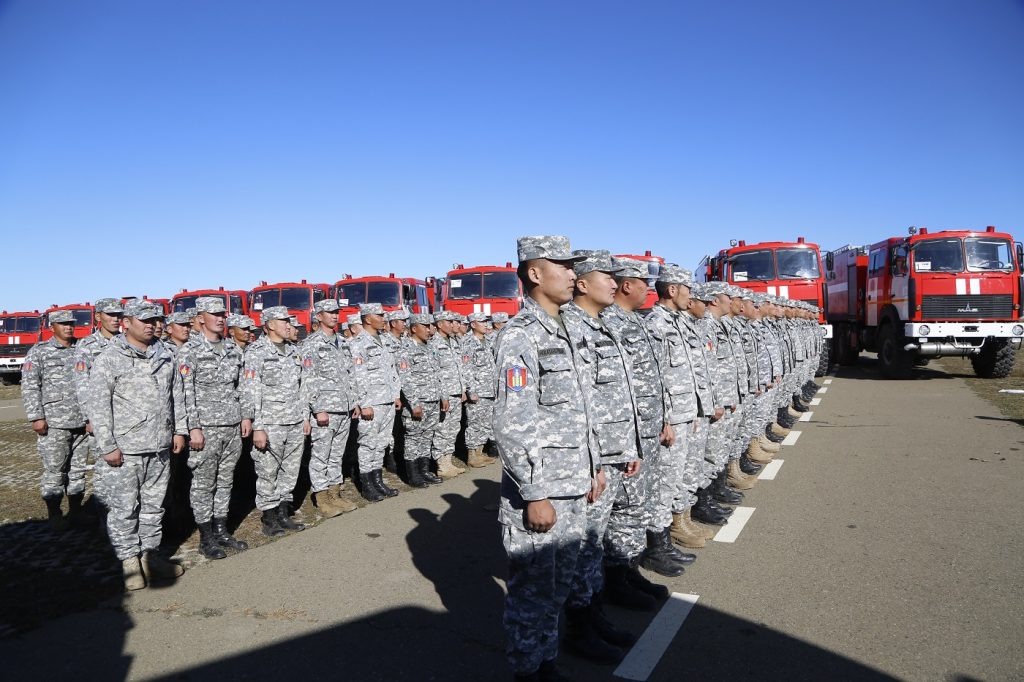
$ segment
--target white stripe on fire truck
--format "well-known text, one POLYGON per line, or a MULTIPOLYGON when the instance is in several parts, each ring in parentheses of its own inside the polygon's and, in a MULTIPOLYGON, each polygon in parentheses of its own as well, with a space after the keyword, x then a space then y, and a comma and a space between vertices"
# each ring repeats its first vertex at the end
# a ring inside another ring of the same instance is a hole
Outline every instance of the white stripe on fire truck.
POLYGON ((967 293, 967 288, 966 281, 961 278, 956 278, 955 282, 956 290, 956 294, 963 295, 967 293))
POLYGON ((970 294, 975 295, 980 295, 980 280, 975 278, 969 280, 970 294))

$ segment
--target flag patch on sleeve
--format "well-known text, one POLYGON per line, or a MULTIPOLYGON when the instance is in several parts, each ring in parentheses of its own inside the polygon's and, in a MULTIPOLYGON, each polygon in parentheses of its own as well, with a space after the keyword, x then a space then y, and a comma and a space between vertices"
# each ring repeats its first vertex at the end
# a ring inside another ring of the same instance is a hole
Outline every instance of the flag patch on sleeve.
POLYGON ((506 370, 506 384, 508 389, 514 392, 519 392, 526 387, 528 381, 526 368, 518 365, 514 365, 506 370))

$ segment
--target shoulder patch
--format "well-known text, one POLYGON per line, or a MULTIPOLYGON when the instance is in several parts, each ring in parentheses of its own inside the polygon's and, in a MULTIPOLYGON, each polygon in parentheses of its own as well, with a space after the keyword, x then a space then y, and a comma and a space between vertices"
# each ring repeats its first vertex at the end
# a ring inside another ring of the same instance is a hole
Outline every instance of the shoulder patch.
POLYGON ((508 389, 514 392, 520 392, 528 385, 527 372, 525 367, 519 365, 515 365, 506 369, 506 385, 508 389))
POLYGON ((26 360, 23 365, 23 371, 31 370, 33 366, 32 362, 28 360, 26 360))
POLYGON ((302 360, 302 364, 304 368, 310 368, 313 366, 313 362, 311 358, 310 357, 306 357, 302 360))
POLYGON ((78 372, 84 372, 86 369, 86 364, 83 360, 79 360, 75 365, 74 369, 78 372))
POLYGON ((192 369, 186 364, 181 364, 179 367, 179 372, 183 377, 187 377, 192 369))

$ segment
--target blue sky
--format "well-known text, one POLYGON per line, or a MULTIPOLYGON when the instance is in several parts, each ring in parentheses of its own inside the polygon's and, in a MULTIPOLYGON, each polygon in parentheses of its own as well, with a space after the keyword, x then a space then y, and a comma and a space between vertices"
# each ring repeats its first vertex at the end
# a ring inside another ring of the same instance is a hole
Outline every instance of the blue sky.
POLYGON ((252 288, 261 280, 331 281, 352 274, 443 275, 452 263, 481 264, 514 260, 516 235, 567 233, 576 247, 655 253, 688 266, 737 237, 754 241, 804 236, 827 247, 876 241, 916 223, 933 229, 995 225, 1024 237, 1024 4, 1008 0, 808 2, 349 2, 73 2, 0 0, 0 230, 7 250, 0 272, 0 309, 21 310, 115 295, 169 296, 182 287, 252 288))

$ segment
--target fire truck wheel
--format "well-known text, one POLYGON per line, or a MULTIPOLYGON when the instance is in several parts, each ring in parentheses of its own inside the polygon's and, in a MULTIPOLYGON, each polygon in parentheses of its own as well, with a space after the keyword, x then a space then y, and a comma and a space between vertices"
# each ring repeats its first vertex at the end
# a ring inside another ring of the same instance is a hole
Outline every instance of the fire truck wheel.
POLYGON ((977 376, 981 378, 1003 378, 1009 375, 1013 367, 1015 359, 1015 348, 1004 339, 992 339, 987 342, 979 355, 971 357, 971 362, 977 376))
POLYGON ((823 344, 819 360, 819 365, 815 373, 815 376, 820 377, 827 375, 832 369, 831 342, 823 344))
POLYGON ((902 348, 902 336, 898 334, 891 323, 887 323, 882 326, 880 333, 878 358, 881 366, 882 372, 887 378, 900 379, 909 377, 913 364, 913 360, 909 353, 902 348))
POLYGON ((13 385, 18 382, 19 376, 15 375, 0 374, 0 385, 5 386, 13 385))

